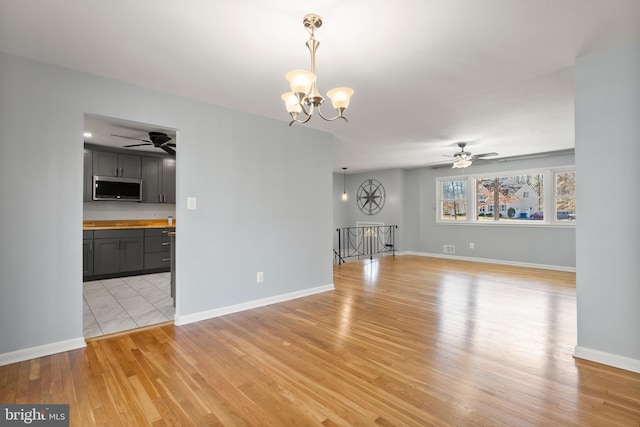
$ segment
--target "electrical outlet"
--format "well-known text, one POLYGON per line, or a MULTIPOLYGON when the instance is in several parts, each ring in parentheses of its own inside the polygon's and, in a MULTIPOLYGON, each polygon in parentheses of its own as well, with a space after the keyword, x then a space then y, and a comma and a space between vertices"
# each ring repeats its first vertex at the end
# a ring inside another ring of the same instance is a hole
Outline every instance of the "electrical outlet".
POLYGON ((262 283, 264 280, 264 276, 263 272, 257 272, 257 283, 262 283))
POLYGON ((475 245, 474 247, 474 243, 469 243, 469 247, 470 249, 474 249, 475 245))

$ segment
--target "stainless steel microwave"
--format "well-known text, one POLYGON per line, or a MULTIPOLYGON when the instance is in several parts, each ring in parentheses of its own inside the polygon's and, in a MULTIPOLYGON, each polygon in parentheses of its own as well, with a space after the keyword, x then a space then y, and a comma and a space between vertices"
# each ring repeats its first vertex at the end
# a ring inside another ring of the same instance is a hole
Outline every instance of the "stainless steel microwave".
POLYGON ((99 176, 93 176, 93 200, 126 201, 142 202, 142 179, 99 176))

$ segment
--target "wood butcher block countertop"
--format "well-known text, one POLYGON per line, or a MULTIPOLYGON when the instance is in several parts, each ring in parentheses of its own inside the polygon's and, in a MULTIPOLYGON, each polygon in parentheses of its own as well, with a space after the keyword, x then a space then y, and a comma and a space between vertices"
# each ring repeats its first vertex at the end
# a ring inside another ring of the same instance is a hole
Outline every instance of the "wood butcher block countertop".
POLYGON ((175 228, 176 224, 175 219, 170 227, 167 220, 168 219, 153 219, 149 220, 105 220, 83 221, 83 230, 97 230, 120 229, 133 229, 156 228, 175 228))

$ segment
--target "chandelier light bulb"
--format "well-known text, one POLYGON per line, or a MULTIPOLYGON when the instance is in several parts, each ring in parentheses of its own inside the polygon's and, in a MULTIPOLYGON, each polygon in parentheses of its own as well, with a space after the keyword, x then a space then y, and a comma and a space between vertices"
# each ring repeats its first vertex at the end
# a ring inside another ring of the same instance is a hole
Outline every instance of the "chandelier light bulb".
POLYGON ((308 71, 304 70, 293 70, 286 73, 285 78, 290 82, 291 91, 295 93, 300 93, 307 94, 309 91, 312 85, 316 80, 316 76, 312 73, 308 71))
POLYGON ((297 113, 296 114, 301 112, 302 108, 295 93, 293 92, 287 92, 282 94, 281 98, 284 102, 288 113, 293 113, 297 113))
POLYGON ((334 109, 338 110, 348 108, 350 99, 354 92, 351 88, 343 87, 338 87, 340 88, 335 88, 328 91, 327 95, 331 100, 334 109))

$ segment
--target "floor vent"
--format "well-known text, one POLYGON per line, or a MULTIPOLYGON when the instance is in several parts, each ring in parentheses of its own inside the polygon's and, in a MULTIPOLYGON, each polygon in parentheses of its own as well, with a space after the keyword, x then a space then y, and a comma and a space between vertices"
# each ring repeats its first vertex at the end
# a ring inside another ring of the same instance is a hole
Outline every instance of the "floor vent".
POLYGON ((443 254, 455 254, 455 246, 453 245, 443 245, 443 254))

